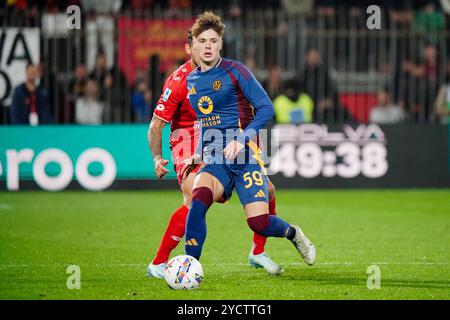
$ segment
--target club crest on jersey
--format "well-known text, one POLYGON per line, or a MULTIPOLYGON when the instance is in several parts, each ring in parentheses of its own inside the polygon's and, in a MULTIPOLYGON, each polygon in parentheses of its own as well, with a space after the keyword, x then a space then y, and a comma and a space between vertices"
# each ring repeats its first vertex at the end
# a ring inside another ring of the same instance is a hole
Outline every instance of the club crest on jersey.
POLYGON ((166 88, 166 90, 164 92, 162 100, 165 102, 167 102, 172 92, 173 91, 168 88, 166 88))
POLYGON ((203 96, 199 99, 198 103, 198 107, 200 111, 204 114, 209 114, 212 112, 213 108, 213 103, 210 97, 208 96, 203 96))
POLYGON ((219 91, 220 90, 222 86, 222 82, 219 80, 215 80, 217 81, 214 81, 213 85, 213 89, 217 91, 219 91))

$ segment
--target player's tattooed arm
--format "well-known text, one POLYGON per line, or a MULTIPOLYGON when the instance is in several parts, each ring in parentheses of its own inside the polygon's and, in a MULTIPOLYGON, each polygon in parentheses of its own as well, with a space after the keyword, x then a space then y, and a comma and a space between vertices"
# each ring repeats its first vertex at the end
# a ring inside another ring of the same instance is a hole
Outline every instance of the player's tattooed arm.
POLYGON ((164 167, 170 162, 166 159, 163 159, 162 154, 162 130, 166 122, 159 118, 155 116, 152 119, 148 132, 148 140, 150 149, 153 156, 153 160, 156 174, 158 178, 162 178, 170 171, 164 167))

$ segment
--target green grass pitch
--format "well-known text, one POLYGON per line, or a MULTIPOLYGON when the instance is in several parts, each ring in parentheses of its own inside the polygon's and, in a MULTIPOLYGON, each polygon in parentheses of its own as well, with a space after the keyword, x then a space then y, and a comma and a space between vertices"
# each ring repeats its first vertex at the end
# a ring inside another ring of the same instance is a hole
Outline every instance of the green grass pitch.
MULTIPOLYGON (((261 269, 252 269, 246 264, 252 235, 246 224, 244 214, 236 196, 226 205, 214 204, 207 217, 208 233, 201 261, 205 272, 205 281, 199 290, 187 291, 171 291, 163 280, 151 279, 144 276, 146 266, 155 252, 171 213, 181 202, 181 194, 175 191, 121 192, 71 192, 49 193, 42 192, 0 193, 0 299, 263 299, 450 299, 450 190, 305 190, 293 191, 277 190, 277 213, 289 222, 300 225, 317 247, 317 264, 311 267, 305 265, 291 243, 284 239, 269 239, 265 250, 286 269, 281 277, 270 277, 261 269), (81 273, 81 289, 68 290, 68 265, 79 265, 81 273), (377 265, 381 272, 380 288, 369 290, 367 286, 367 267, 377 265)), ((183 253, 184 249, 181 244, 172 255, 183 253)))

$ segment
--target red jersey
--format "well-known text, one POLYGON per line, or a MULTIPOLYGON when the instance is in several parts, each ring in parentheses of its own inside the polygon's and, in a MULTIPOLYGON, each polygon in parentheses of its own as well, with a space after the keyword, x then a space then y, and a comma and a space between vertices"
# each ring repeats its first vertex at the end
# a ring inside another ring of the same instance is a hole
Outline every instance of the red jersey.
POLYGON ((177 154, 172 154, 173 160, 175 164, 180 161, 192 155, 195 149, 196 139, 199 133, 197 129, 198 129, 196 113, 191 106, 188 98, 187 81, 187 76, 192 70, 191 62, 187 61, 171 74, 165 82, 162 94, 159 99, 156 107, 154 111, 154 115, 166 122, 171 122, 171 126, 170 145, 173 152, 176 145, 182 142, 191 144, 191 146, 187 147, 184 152, 174 152, 177 154), (191 138, 189 142, 179 136, 176 131, 178 129, 184 129, 188 131, 191 138))

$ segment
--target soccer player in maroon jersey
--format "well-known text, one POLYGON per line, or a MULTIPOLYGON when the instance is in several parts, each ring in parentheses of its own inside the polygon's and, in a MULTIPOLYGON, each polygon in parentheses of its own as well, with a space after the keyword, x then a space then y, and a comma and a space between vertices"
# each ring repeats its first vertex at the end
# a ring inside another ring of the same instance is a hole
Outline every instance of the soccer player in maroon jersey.
MULTIPOLYGON (((157 104, 148 132, 148 139, 153 158, 156 175, 162 179, 169 171, 166 167, 169 161, 162 157, 162 129, 167 123, 171 122, 171 131, 170 142, 172 153, 172 158, 180 187, 183 194, 183 204, 174 211, 167 226, 156 255, 147 268, 147 277, 163 278, 163 271, 171 252, 178 244, 185 234, 186 219, 188 214, 192 196, 192 191, 196 173, 200 166, 194 169, 186 178, 182 179, 181 171, 185 160, 190 158, 194 154, 199 134, 196 113, 189 104, 187 85, 187 76, 196 66, 196 53, 192 47, 192 36, 189 30, 188 37, 188 42, 185 46, 186 53, 192 58, 174 71, 164 84, 163 92, 157 104)), ((250 266, 257 268, 264 268, 270 275, 278 275, 285 271, 265 253, 266 238, 254 232, 252 248, 248 258, 250 266)), ((273 184, 269 182, 269 213, 276 215, 275 190, 273 184)))
POLYGON ((206 215, 212 204, 224 198, 229 199, 235 189, 244 208, 249 228, 262 236, 269 237, 285 238, 293 244, 305 263, 311 266, 316 263, 316 251, 312 242, 308 239, 299 226, 291 224, 279 217, 269 214, 268 180, 265 168, 259 158, 258 138, 261 130, 267 125, 274 115, 273 105, 266 92, 247 67, 238 61, 220 57, 220 52, 222 48, 225 25, 221 22, 221 17, 210 11, 206 11, 198 16, 192 28, 193 43, 192 47, 197 53, 197 68, 187 76, 188 99, 196 112, 201 132, 199 140, 199 147, 191 158, 186 161, 182 171, 182 177, 186 176, 192 169, 197 168, 197 159, 201 159, 204 163, 196 175, 192 193, 191 204, 186 223, 185 239, 185 253, 199 260, 207 232, 206 215))

